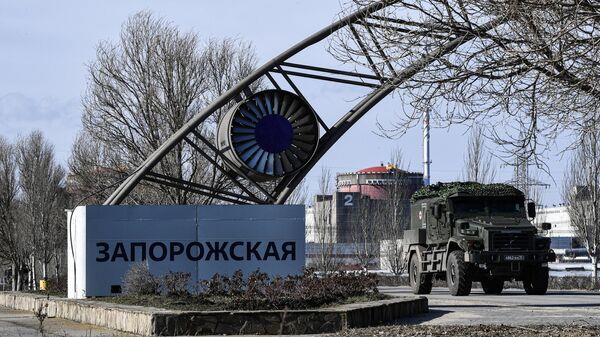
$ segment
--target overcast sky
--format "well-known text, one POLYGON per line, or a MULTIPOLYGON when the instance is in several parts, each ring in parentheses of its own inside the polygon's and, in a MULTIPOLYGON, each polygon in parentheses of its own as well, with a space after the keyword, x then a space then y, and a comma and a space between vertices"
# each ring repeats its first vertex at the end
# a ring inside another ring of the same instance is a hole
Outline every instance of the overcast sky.
MULTIPOLYGON (((55 146, 59 160, 66 165, 73 139, 80 128, 81 105, 80 100, 86 85, 86 65, 93 60, 97 43, 103 40, 116 40, 122 24, 127 17, 140 10, 148 10, 172 22, 183 30, 197 32, 202 39, 232 37, 252 42, 257 52, 259 63, 263 63, 305 37, 332 22, 341 9, 338 0, 291 0, 147 1, 104 0, 100 1, 63 1, 0 0, 0 134, 11 139, 39 128, 55 146)), ((415 128, 402 138, 390 140, 375 135, 377 120, 388 121, 401 111, 401 103, 393 96, 383 101, 342 138, 309 175, 310 191, 316 191, 316 182, 321 167, 329 167, 334 172, 351 171, 385 162, 394 148, 401 148, 409 169, 422 172, 421 129, 415 128)), ((456 180, 460 175, 467 138, 464 127, 457 126, 450 129, 432 129, 432 181, 456 180)), ((349 97, 357 98, 365 92, 353 87, 335 86, 316 81, 304 80, 298 82, 308 99, 325 120, 332 123, 337 116, 355 103, 349 97)), ((334 66, 323 45, 314 47, 302 55, 302 59, 317 65, 334 66)), ((543 180, 551 184, 550 188, 544 190, 544 202, 551 204, 560 202, 559 190, 550 178, 543 176, 543 180)), ((560 187, 565 161, 552 156, 551 172, 560 187)), ((501 168, 497 180, 504 181, 511 179, 512 168, 501 168)))

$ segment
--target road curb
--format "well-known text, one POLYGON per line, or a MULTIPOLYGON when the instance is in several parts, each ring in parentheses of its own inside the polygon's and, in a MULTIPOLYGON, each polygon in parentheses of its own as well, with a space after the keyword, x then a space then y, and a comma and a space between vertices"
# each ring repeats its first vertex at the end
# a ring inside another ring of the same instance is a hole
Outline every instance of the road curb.
POLYGON ((56 317, 99 326, 130 333, 151 336, 163 336, 225 334, 301 334, 334 332, 350 328, 373 326, 418 314, 428 312, 428 302, 426 297, 403 297, 371 302, 350 304, 329 308, 307 310, 208 311, 179 311, 148 307, 123 305, 91 300, 76 300, 32 294, 12 292, 0 292, 0 305, 13 309, 32 312, 47 305, 46 311, 49 317, 56 317))

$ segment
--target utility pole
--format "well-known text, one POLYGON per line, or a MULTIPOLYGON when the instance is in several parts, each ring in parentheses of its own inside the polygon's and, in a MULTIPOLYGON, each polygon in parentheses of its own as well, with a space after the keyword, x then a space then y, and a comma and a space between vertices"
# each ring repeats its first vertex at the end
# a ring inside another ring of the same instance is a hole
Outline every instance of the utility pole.
MULTIPOLYGON (((525 199, 535 199, 536 195, 534 188, 541 187, 548 188, 550 185, 540 181, 531 177, 529 173, 529 158, 517 153, 515 157, 513 179, 507 183, 522 191, 525 195, 525 199)), ((539 202, 539 200, 535 200, 533 201, 539 202)))
POLYGON ((428 106, 423 112, 423 159, 424 167, 423 180, 423 184, 426 186, 430 184, 430 166, 431 162, 430 157, 430 109, 428 106))

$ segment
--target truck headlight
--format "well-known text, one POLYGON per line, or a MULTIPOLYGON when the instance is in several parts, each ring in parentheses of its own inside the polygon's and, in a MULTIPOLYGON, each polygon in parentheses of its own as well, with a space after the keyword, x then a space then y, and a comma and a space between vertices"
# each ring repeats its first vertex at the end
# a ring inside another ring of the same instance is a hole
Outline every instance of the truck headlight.
POLYGON ((545 250, 550 249, 550 247, 551 239, 546 237, 537 237, 535 241, 535 246, 537 250, 545 250))
POLYGON ((463 235, 471 236, 475 236, 478 235, 478 229, 476 228, 474 229, 461 229, 460 232, 463 235))
POLYGON ((483 242, 478 240, 471 240, 467 241, 467 246, 469 250, 479 250, 483 249, 483 242))

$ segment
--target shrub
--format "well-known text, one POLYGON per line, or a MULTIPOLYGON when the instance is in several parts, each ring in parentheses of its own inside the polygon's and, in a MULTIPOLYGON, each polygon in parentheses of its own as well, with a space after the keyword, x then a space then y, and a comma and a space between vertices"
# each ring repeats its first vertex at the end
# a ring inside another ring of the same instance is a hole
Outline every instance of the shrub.
POLYGON ((238 269, 230 278, 226 277, 223 277, 223 281, 225 290, 227 296, 239 296, 244 293, 246 284, 243 273, 238 269))
POLYGON ((182 272, 170 272, 159 278, 152 276, 145 265, 138 264, 132 266, 125 276, 123 282, 126 295, 115 299, 119 303, 125 303, 138 305, 142 303, 146 305, 187 310, 242 310, 271 309, 305 309, 357 300, 362 301, 377 300, 385 297, 377 291, 378 282, 375 275, 364 273, 346 273, 342 272, 324 275, 317 275, 311 270, 306 270, 303 274, 284 277, 272 277, 258 270, 246 275, 238 270, 230 276, 216 274, 207 280, 197 282, 198 291, 191 295, 188 291, 191 274, 182 272))
POLYGON ((189 296, 190 294, 188 288, 191 274, 186 272, 174 272, 170 271, 161 278, 161 287, 164 293, 168 296, 189 296))
POLYGON ((66 296, 68 290, 67 281, 67 275, 61 275, 57 278, 50 278, 48 279, 47 290, 48 294, 53 295, 66 296))
MULTIPOLYGON (((593 289, 592 284, 592 278, 589 276, 550 276, 548 289, 561 290, 589 290, 593 289)), ((379 285, 386 286, 409 286, 408 276, 378 276, 379 285)), ((511 281, 509 282, 505 282, 504 289, 513 288, 521 289, 523 287, 521 281, 511 281)), ((447 287, 446 282, 443 278, 442 280, 435 279, 433 283, 434 287, 447 287)), ((475 283, 474 287, 480 287, 480 283, 475 283)))
POLYGON ((597 289, 593 285, 593 280, 591 276, 565 276, 563 277, 550 277, 549 282, 549 288, 554 289, 568 290, 577 289, 584 290, 588 290, 597 289))
POLYGON ((340 273, 321 276, 315 275, 312 270, 306 270, 302 275, 270 278, 267 274, 256 271, 244 278, 240 270, 230 278, 216 274, 211 280, 201 281, 205 296, 227 296, 229 300, 229 309, 247 310, 264 309, 301 309, 321 306, 332 303, 344 301, 351 297, 362 296, 378 296, 377 281, 374 275, 340 273))
POLYGON ((151 274, 146 264, 142 262, 133 264, 124 276, 122 281, 124 293, 130 295, 156 295, 160 293, 160 284, 159 279, 151 274))
POLYGON ((207 280, 203 280, 199 281, 199 286, 200 292, 207 296, 222 296, 226 295, 226 282, 224 282, 224 277, 217 273, 211 279, 207 280))

